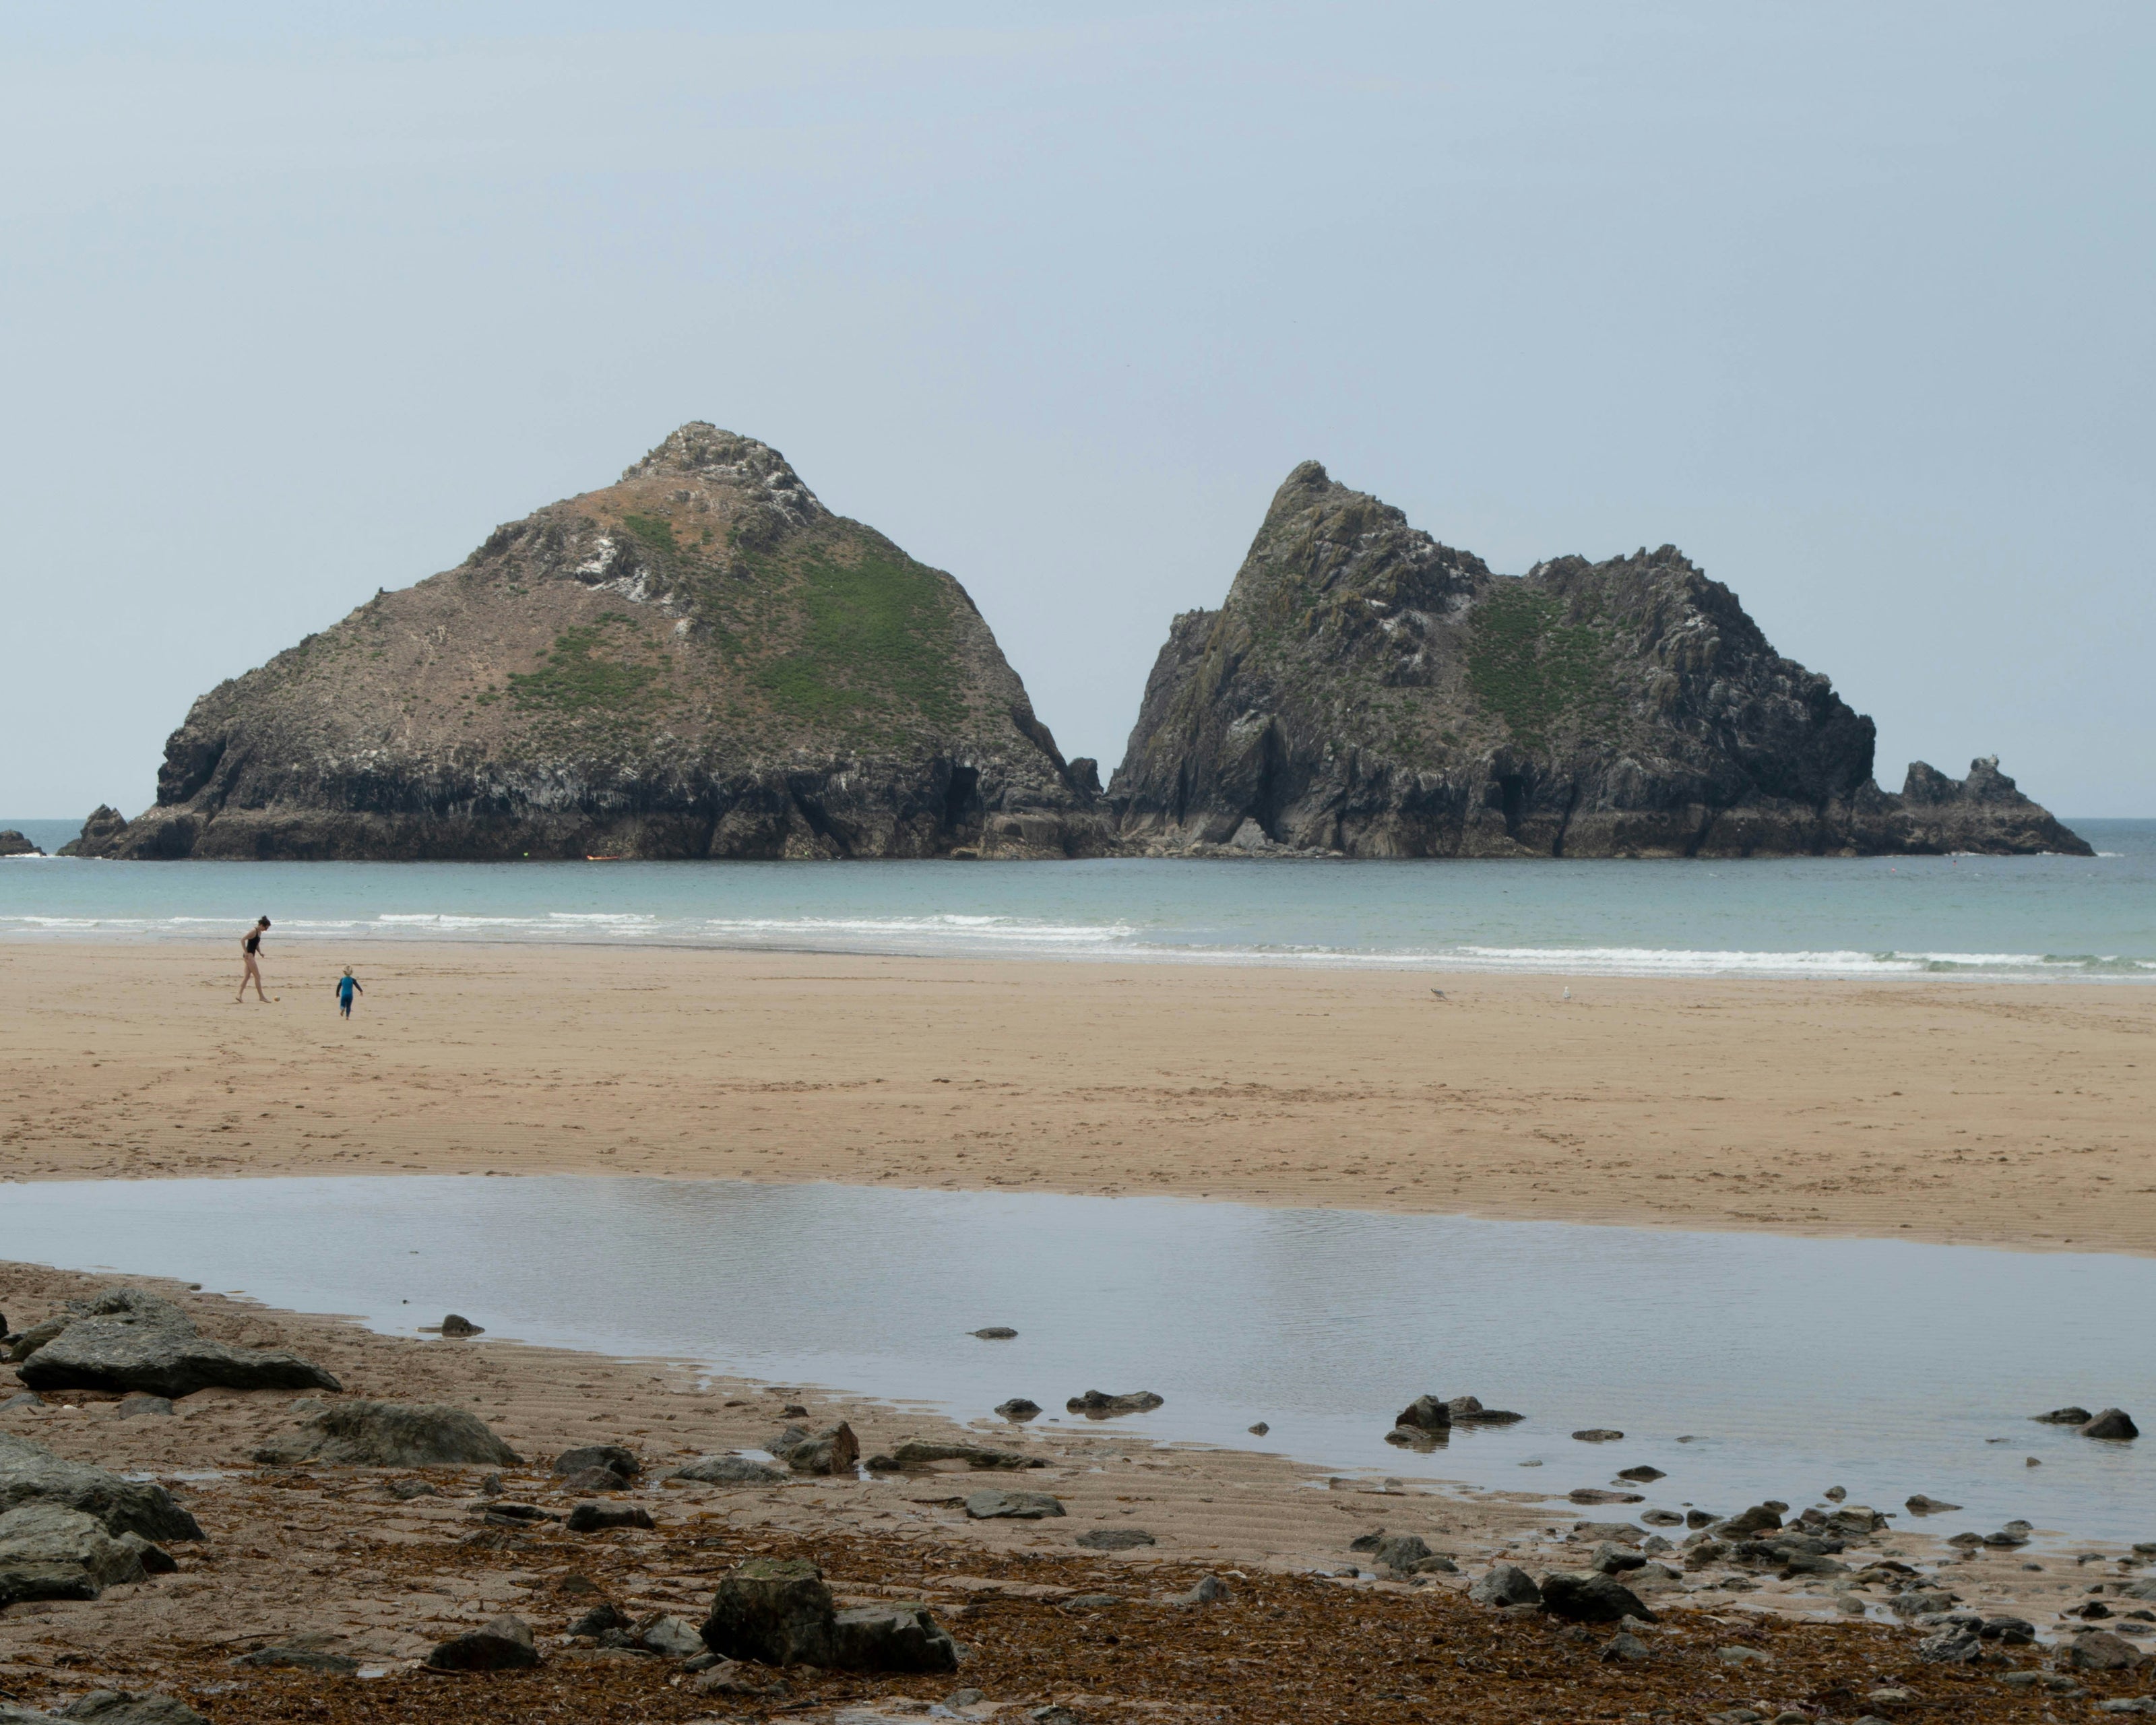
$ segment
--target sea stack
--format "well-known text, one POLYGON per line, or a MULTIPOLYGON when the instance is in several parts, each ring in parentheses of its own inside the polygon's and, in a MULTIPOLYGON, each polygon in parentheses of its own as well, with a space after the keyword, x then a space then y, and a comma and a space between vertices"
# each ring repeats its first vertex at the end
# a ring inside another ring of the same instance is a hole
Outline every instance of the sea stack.
POLYGON ((87 854, 134 858, 337 859, 1050 856, 1094 854, 1111 844, 1092 762, 1065 762, 964 588, 867 526, 830 512, 768 445, 699 422, 683 426, 610 485, 499 527, 459 567, 398 591, 382 590, 337 624, 201 697, 168 742, 152 809, 83 846, 87 854))
POLYGON ((1140 716, 1107 793, 1127 845, 1159 855, 1299 851, 1368 857, 1657 857, 2091 851, 1985 757, 1959 781, 1916 762, 1898 796, 1873 783, 1874 724, 1836 696, 1828 679, 1778 655, 1734 597, 1670 546, 1595 563, 1568 556, 1509 578, 1410 526, 1401 511, 1332 480, 1317 462, 1304 462, 1282 484, 1220 609, 1177 616, 1147 682, 1140 716))

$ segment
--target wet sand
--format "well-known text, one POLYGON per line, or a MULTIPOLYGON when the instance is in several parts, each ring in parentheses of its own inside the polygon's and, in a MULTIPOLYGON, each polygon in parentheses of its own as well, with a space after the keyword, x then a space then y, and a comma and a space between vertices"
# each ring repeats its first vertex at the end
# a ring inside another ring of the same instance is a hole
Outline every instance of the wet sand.
POLYGON ((907 960, 589 947, 276 945, 264 957, 275 1004, 234 1004, 235 962, 225 946, 0 943, 0 1177, 13 1178, 374 1172, 599 1173, 1205 1197, 1252 1202, 2147 1253, 2156 1237, 2156 990, 2128 985, 1596 979, 1536 978, 1250 968, 907 960), (367 990, 349 1024, 336 1017, 331 983, 352 961, 367 990))
MULTIPOLYGON (((2056 1647, 1999 1651, 1985 1666, 1940 1669, 1915 1659, 1916 1634, 1884 1620, 1878 1579, 1859 1590, 1871 1620, 1835 1611, 1829 1589, 1851 1579, 1720 1567, 1627 1578, 1659 1616, 1643 1663, 1604 1661, 1609 1631, 1499 1614, 1466 1599, 1468 1582, 1499 1558, 1541 1574, 1584 1564, 1599 1536, 1578 1518, 1625 1514, 1491 1495, 1479 1500, 1317 1474, 1274 1457, 1150 1443, 1131 1425, 949 1421, 803 1387, 705 1379, 676 1363, 613 1359, 494 1342, 393 1337, 163 1283, 139 1281, 185 1304, 205 1332, 244 1345, 287 1347, 331 1368, 350 1394, 457 1403, 479 1412, 526 1460, 504 1471, 501 1497, 561 1514, 574 1500, 547 1471, 561 1450, 595 1441, 627 1444, 644 1460, 644 1481, 614 1500, 645 1506, 656 1527, 577 1536, 551 1522, 529 1532, 488 1524, 480 1471, 256 1466, 254 1450, 293 1434, 304 1415, 288 1393, 199 1392, 168 1416, 121 1417, 117 1398, 54 1391, 44 1406, 0 1413, 0 1428, 73 1458, 163 1479, 204 1526, 205 1541, 174 1545, 179 1571, 87 1601, 21 1604, 0 1613, 0 1699, 54 1706, 93 1687, 183 1694, 223 1725, 285 1718, 471 1720, 552 1715, 665 1720, 766 1715, 781 1705, 817 1717, 903 1718, 963 1684, 984 1691, 983 1713, 1015 1718, 1055 1701, 1106 1717, 1418 1719, 1616 1717, 1803 1703, 1852 1717, 1880 1685, 1906 1686, 1917 1705, 1979 1720, 2025 1717, 2033 1703, 1999 1680, 2058 1656, 2056 1647), (749 1699, 702 1694, 675 1664, 568 1642, 567 1625, 602 1596, 637 1621, 661 1612, 701 1622, 718 1578, 748 1555, 813 1556, 844 1603, 925 1599, 972 1652, 957 1677, 865 1678, 794 1671, 783 1694, 749 1699), (1019 1446, 1048 1464, 1016 1475, 942 1470, 730 1487, 665 1484, 663 1475, 696 1455, 760 1445, 792 1404, 812 1429, 845 1418, 869 1454, 912 1435, 1019 1446), (540 1671, 488 1678, 427 1676, 415 1665, 433 1644, 507 1609, 531 1623, 546 1662, 540 1671), (1399 1581, 1349 1576, 1352 1538, 1378 1528, 1420 1534, 1460 1571, 1399 1581), (1053 1492, 1067 1516, 1034 1522, 968 1521, 960 1500, 984 1485, 1053 1492), (358 1660, 376 1680, 234 1666, 241 1655, 296 1640, 358 1660), (1158 1543, 1122 1555, 1080 1549, 1075 1536, 1100 1527, 1142 1527, 1158 1543), (1206 1574, 1227 1581, 1229 1599, 1197 1609, 1171 1602, 1206 1574), (421 1477, 436 1495, 394 1501, 384 1481, 421 1477), (1772 1663, 1731 1666, 1720 1649, 1752 1646, 1772 1663)), ((1958 1555, 1900 1528, 1847 1557, 1906 1560, 1988 1615, 2012 1611, 2052 1634, 2060 1610, 2136 1566, 2023 1551, 1958 1555)), ((0 1264, 0 1307, 18 1330, 112 1279, 0 1264)), ((2097 1697, 2140 1693, 2144 1675, 2074 1673, 2097 1697)))

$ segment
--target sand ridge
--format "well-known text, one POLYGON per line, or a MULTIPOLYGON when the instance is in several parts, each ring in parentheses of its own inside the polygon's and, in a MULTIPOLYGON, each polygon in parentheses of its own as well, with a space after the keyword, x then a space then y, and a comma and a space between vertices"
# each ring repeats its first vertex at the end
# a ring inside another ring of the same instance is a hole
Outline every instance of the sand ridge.
POLYGON ((398 1172, 615 1173, 1106 1194, 1152 1193, 1257 1202, 2131 1252, 2156 1251, 2156 990, 2129 985, 1526 978, 1418 973, 901 959, 608 947, 272 942, 265 964, 276 1004, 233 1004, 237 965, 224 945, 38 943, 0 942, 0 1178, 398 1172), (349 1024, 337 1019, 331 983, 349 961, 367 988, 349 1024))

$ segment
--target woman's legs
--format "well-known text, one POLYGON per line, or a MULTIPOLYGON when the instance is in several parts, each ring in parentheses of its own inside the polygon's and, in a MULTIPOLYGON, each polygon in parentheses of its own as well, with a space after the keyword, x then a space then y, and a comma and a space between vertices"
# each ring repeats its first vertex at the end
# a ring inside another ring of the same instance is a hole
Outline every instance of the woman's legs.
POLYGON ((245 957, 245 970, 241 986, 239 998, 244 1000, 245 988, 248 980, 251 979, 255 986, 258 999, 266 1001, 266 996, 264 992, 259 963, 254 954, 247 954, 245 957))

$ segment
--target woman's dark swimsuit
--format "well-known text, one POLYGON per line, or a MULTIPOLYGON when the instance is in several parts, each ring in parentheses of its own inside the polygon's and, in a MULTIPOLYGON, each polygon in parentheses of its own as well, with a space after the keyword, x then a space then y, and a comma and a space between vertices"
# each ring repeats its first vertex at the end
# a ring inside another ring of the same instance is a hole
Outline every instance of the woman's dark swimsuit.
POLYGON ((258 933, 250 932, 244 940, 243 946, 244 952, 251 957, 258 953, 261 936, 258 933))

